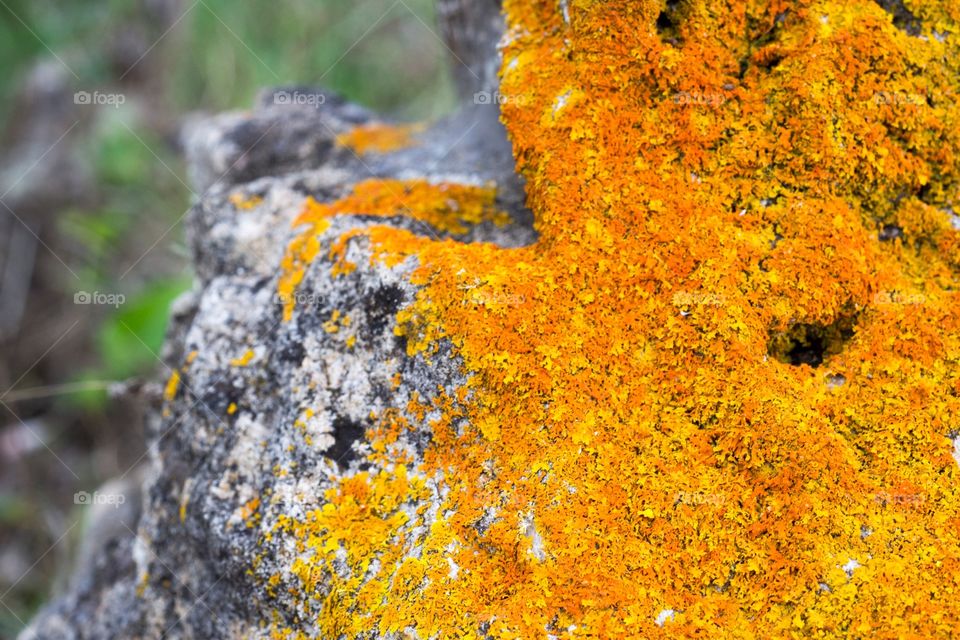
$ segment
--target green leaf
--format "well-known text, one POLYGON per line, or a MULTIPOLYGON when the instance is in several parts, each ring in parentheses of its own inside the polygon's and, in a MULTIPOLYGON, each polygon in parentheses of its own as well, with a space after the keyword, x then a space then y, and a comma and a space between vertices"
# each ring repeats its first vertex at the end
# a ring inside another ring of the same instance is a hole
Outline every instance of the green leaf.
POLYGON ((175 298, 190 287, 190 281, 182 278, 154 282, 147 290, 124 302, 104 323, 98 335, 98 346, 102 363, 101 370, 103 377, 119 380, 152 371, 159 363, 159 354, 168 323, 170 305, 175 298))

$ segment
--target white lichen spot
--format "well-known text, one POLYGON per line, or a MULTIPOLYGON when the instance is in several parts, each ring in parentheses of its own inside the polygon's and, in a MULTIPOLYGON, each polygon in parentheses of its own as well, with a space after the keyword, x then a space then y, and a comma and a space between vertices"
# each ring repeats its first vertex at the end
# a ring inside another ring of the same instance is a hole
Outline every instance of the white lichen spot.
POLYGON ((529 539, 531 544, 530 552, 538 561, 543 562, 546 557, 543 546, 543 540, 535 526, 534 517, 532 511, 525 514, 521 515, 520 524, 520 533, 529 539))
POLYGON ((663 627, 666 622, 674 620, 675 616, 675 611, 672 609, 662 609, 657 615, 655 619, 656 626, 663 627))
POLYGON ((448 576, 452 580, 457 580, 459 572, 459 567, 456 563, 452 558, 448 557, 447 560, 449 568, 448 576))
POLYGON ((846 377, 841 374, 832 374, 827 377, 827 388, 836 388, 844 385, 846 381, 846 377))
POLYGON ((552 115, 555 116, 567 103, 569 99, 573 92, 569 90, 563 94, 557 97, 553 105, 552 111, 552 115))
POLYGON ((846 564, 841 567, 848 577, 852 577, 855 570, 862 566, 859 562, 851 558, 846 564))
POLYGON ((569 6, 568 0, 560 0, 560 6, 565 25, 566 24, 569 25, 570 23, 569 6))
POLYGON ((958 215, 951 210, 947 210, 950 220, 951 225, 954 230, 960 231, 960 215, 958 215))

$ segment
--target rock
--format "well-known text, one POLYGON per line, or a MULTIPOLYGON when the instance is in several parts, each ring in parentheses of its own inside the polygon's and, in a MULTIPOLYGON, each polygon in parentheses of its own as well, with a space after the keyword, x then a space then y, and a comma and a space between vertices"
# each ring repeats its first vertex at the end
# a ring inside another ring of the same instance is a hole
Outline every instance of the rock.
MULTIPOLYGON (((411 260, 392 267, 370 263, 371 247, 362 239, 350 242, 347 255, 358 267, 346 277, 330 276, 331 260, 317 259, 298 288, 295 319, 286 324, 277 290, 285 248, 299 233, 291 226, 309 197, 326 202, 347 195, 356 184, 373 179, 421 180, 472 186, 496 185, 496 207, 512 216, 509 225, 478 224, 455 236, 459 242, 492 242, 504 247, 528 246, 536 238, 496 105, 470 106, 416 135, 415 144, 392 153, 361 156, 336 142, 336 137, 377 120, 375 115, 323 89, 285 87, 263 92, 254 111, 191 120, 183 137, 195 190, 203 194, 189 216, 187 229, 197 276, 196 289, 178 302, 164 356, 180 380, 162 415, 154 416, 149 434, 150 472, 138 528, 105 535, 95 520, 82 548, 98 547, 75 573, 68 593, 46 607, 20 638, 175 638, 270 637, 264 626, 278 613, 291 621, 304 614, 296 598, 282 596, 293 583, 270 586, 280 599, 266 597, 265 584, 297 558, 290 540, 279 536, 265 546, 263 537, 277 522, 323 505, 323 492, 335 486, 338 475, 372 469, 363 433, 376 423, 370 415, 403 410, 413 397, 433 398, 440 387, 451 392, 465 381, 457 359, 448 349, 429 358, 410 356, 394 329, 396 313, 416 295, 411 260), (323 326, 335 311, 348 319, 356 344, 348 347, 345 332, 329 333, 323 326)), ((384 224, 436 239, 455 235, 405 217, 372 218, 359 212, 334 220, 320 244, 331 247, 343 233, 384 224)), ((424 423, 402 438, 403 445, 418 459, 431 438, 424 423)), ((471 46, 491 51, 496 33, 487 29, 484 43, 472 32, 463 56, 479 61, 471 46)), ((466 5, 448 14, 465 28, 471 24, 466 5)))
MULTIPOLYGON (((960 624, 957 435, 960 335, 954 287, 960 242, 948 216, 958 194, 960 110, 954 101, 960 54, 952 40, 926 37, 926 24, 951 25, 956 16, 943 1, 918 15, 921 38, 906 32, 876 3, 802 3, 787 13, 756 2, 736 11, 712 2, 621 2, 508 3, 500 89, 426 131, 384 122, 320 90, 290 88, 265 94, 258 109, 194 124, 187 135, 194 178, 205 193, 188 221, 198 286, 178 307, 165 358, 172 368, 163 410, 151 427, 151 469, 136 535, 107 544, 85 580, 41 614, 24 637, 483 638, 858 636, 949 637, 960 624), (877 237, 884 224, 902 228, 912 247, 877 237), (496 117, 499 110, 510 134, 512 155, 496 117)), ((494 3, 442 2, 445 33, 472 73, 460 76, 463 96, 488 90, 494 3)))

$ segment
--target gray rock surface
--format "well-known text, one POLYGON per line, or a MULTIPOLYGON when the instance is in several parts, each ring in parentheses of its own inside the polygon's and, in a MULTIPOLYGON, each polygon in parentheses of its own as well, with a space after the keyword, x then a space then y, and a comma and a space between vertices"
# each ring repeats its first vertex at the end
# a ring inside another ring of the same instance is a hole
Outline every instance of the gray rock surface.
MULTIPOLYGON (((335 136, 376 116, 321 90, 287 87, 264 93, 253 112, 222 115, 190 124, 184 136, 195 187, 204 193, 189 215, 188 230, 197 277, 195 289, 177 303, 164 357, 171 369, 183 374, 175 399, 150 421, 149 455, 140 516, 136 526, 90 527, 86 547, 90 557, 82 561, 67 593, 45 607, 21 639, 192 638, 265 638, 276 625, 299 628, 312 637, 311 611, 283 594, 297 584, 279 584, 276 598, 267 597, 263 584, 294 561, 297 550, 283 536, 267 537, 280 516, 300 517, 319 506, 336 473, 366 469, 364 432, 372 414, 390 408, 403 411, 414 392, 427 399, 463 383, 456 357, 447 349, 427 361, 407 356, 404 341, 393 334, 396 312, 417 293, 409 281, 412 259, 391 268, 369 261, 370 248, 363 236, 349 241, 347 256, 358 268, 347 276, 333 278, 325 250, 309 267, 297 295, 297 309, 290 322, 283 322, 277 286, 284 249, 297 232, 290 227, 308 196, 327 202, 348 193, 354 184, 371 177, 420 178, 473 185, 496 182, 499 206, 511 214, 516 223, 502 228, 482 224, 455 240, 495 242, 503 246, 522 246, 536 239, 496 106, 469 106, 420 134, 418 146, 390 154, 359 157, 334 143, 335 136), (322 326, 335 309, 350 315, 357 346, 350 348, 343 333, 327 333, 322 326), (250 210, 235 205, 237 197, 263 199, 250 210), (250 350, 254 356, 242 367, 235 361, 250 350), (395 388, 391 379, 399 371, 403 382, 395 388), (313 98, 287 101, 292 93, 313 98)), ((456 55, 471 69, 460 73, 463 95, 491 85, 499 2, 440 2, 444 31, 456 55)), ((348 230, 386 223, 437 238, 442 232, 406 218, 374 219, 360 212, 335 218, 321 244, 327 247, 348 230)), ((407 415, 414 428, 402 442, 417 457, 432 437, 426 422, 407 415)))

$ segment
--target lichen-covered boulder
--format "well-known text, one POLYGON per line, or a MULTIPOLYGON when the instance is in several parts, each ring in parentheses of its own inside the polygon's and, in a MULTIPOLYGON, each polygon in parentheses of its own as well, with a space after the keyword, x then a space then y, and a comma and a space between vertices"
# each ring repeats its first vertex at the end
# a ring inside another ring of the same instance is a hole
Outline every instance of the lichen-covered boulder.
POLYGON ((960 626, 960 473, 956 426, 960 417, 960 233, 954 209, 960 187, 959 10, 953 2, 659 0, 507 0, 500 89, 490 84, 488 26, 466 32, 455 24, 497 25, 497 2, 443 3, 453 49, 466 55, 462 89, 474 105, 429 129, 392 126, 323 92, 293 102, 268 92, 256 112, 200 123, 188 135, 195 178, 207 191, 189 222, 199 285, 177 310, 168 356, 174 370, 151 440, 151 468, 138 529, 105 548, 90 577, 42 613, 25 637, 349 638, 951 637, 960 626))

